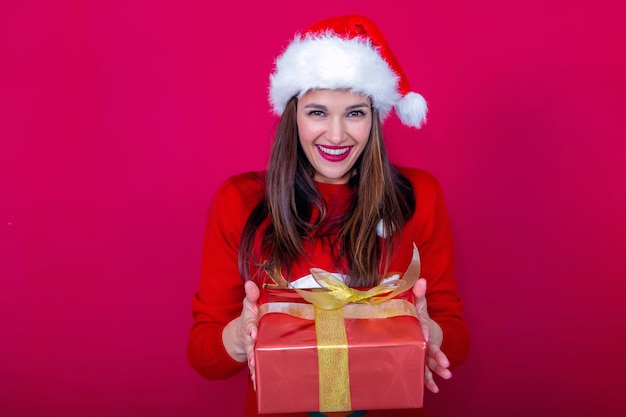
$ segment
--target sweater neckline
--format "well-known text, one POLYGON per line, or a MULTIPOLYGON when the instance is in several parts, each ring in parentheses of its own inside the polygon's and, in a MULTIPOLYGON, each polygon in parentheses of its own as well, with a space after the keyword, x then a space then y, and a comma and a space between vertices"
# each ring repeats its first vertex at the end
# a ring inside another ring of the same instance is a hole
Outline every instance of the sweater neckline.
POLYGON ((314 181, 315 185, 321 190, 319 191, 326 190, 335 190, 343 188, 348 188, 351 186, 347 183, 329 183, 314 181))
POLYGON ((346 183, 339 184, 325 183, 315 181, 315 184, 322 195, 327 202, 333 201, 336 197, 341 196, 346 196, 352 194, 352 187, 350 184, 346 183))

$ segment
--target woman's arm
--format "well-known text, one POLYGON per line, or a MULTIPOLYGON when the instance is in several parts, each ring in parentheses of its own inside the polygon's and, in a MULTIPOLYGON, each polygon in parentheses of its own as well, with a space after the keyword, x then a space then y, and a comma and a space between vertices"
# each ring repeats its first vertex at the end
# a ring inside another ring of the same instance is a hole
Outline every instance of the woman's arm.
POLYGON ((462 314, 463 302, 458 293, 454 273, 454 248, 452 232, 440 184, 432 175, 420 170, 409 169, 402 171, 413 183, 417 206, 415 214, 407 226, 406 234, 403 238, 405 244, 415 242, 418 246, 421 262, 421 278, 414 287, 416 305, 419 311, 422 330, 428 340, 426 379, 426 386, 432 391, 437 392, 438 388, 433 379, 433 373, 445 379, 452 377, 450 370, 465 361, 469 352, 470 340, 468 329, 462 314))
POLYGON ((195 295, 192 302, 193 323, 188 344, 187 355, 191 366, 208 379, 222 379, 235 374, 245 367, 249 342, 246 337, 256 326, 251 318, 256 308, 256 301, 253 294, 244 302, 246 294, 238 268, 238 251, 243 227, 252 208, 258 203, 261 183, 258 174, 251 173, 237 176, 227 180, 217 191, 210 206, 203 247, 201 276, 198 291, 195 295))

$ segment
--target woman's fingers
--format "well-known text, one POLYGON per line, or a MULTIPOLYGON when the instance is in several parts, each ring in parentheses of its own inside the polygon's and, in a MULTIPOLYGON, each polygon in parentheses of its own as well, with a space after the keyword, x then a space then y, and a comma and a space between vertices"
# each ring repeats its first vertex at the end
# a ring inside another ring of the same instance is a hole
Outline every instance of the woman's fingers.
POLYGON ((254 356, 251 356, 248 362, 248 365, 250 374, 251 382, 252 380, 254 390, 256 391, 256 380, 255 375, 254 356))
POLYGON ((258 331, 259 309, 257 304, 260 294, 259 287, 252 281, 245 281, 244 286, 246 297, 243 301, 243 308, 241 312, 241 318, 243 326, 242 330, 243 334, 244 346, 248 360, 248 368, 250 372, 250 378, 256 391, 256 379, 254 353, 254 345, 258 331))
POLYGON ((258 307, 257 303, 259 298, 260 292, 258 287, 253 281, 248 281, 244 283, 245 295, 244 304, 242 312, 242 320, 243 320, 246 344, 247 349, 251 343, 253 348, 253 345, 256 340, 258 328, 257 329, 258 317, 258 307))
POLYGON ((448 379, 452 377, 452 373, 448 368, 450 364, 445 354, 441 351, 437 345, 433 344, 428 347, 426 359, 425 374, 425 385, 431 392, 436 393, 440 391, 437 385, 434 381, 433 375, 435 374, 444 379, 448 379))
POLYGON ((427 283, 425 279, 420 278, 413 287, 413 293, 415 297, 415 303, 420 327, 427 345, 426 361, 425 365, 425 386, 431 391, 435 393, 439 392, 439 389, 433 378, 435 374, 444 379, 448 379, 452 377, 452 372, 448 369, 450 365, 449 361, 445 354, 440 349, 443 337, 440 326, 430 318, 427 307, 426 296, 427 283))
POLYGON ((260 295, 260 291, 257 285, 252 281, 248 281, 244 283, 245 296, 241 318, 243 322, 244 342, 250 375, 255 391, 256 389, 255 369, 254 346, 257 338, 258 328, 258 307, 257 303, 260 295))
POLYGON ((444 365, 433 357, 428 356, 426 359, 426 367, 432 372, 433 372, 439 376, 444 379, 450 379, 452 376, 452 374, 448 367, 444 365))
POLYGON ((424 382, 427 389, 434 393, 438 393, 439 389, 437 385, 434 381, 432 371, 427 367, 425 367, 425 378, 424 382))

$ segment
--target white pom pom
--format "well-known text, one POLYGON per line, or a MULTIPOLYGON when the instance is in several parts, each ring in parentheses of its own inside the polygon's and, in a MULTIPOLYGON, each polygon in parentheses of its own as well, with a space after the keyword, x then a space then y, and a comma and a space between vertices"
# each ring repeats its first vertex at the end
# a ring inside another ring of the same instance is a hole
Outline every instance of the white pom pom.
POLYGON ((408 126, 419 128, 426 122, 427 105, 425 99, 420 94, 413 92, 409 92, 396 103, 395 110, 402 123, 408 126))

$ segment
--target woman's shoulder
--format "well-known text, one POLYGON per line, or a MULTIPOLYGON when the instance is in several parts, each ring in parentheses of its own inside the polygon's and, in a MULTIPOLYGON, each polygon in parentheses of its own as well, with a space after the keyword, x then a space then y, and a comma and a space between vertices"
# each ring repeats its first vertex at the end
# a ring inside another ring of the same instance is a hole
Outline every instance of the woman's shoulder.
POLYGON ((233 175, 224 180, 220 188, 250 189, 264 188, 265 184, 265 171, 250 171, 233 175))
POLYGON ((410 181, 417 193, 418 192, 424 192, 428 190, 435 192, 439 192, 440 188, 440 182, 433 174, 426 170, 412 167, 397 166, 398 171, 410 181))
POLYGON ((231 203, 242 203, 251 202, 255 204, 264 196, 265 190, 265 171, 248 171, 250 172, 240 173, 229 177, 220 184, 215 194, 214 200, 227 200, 231 203))

